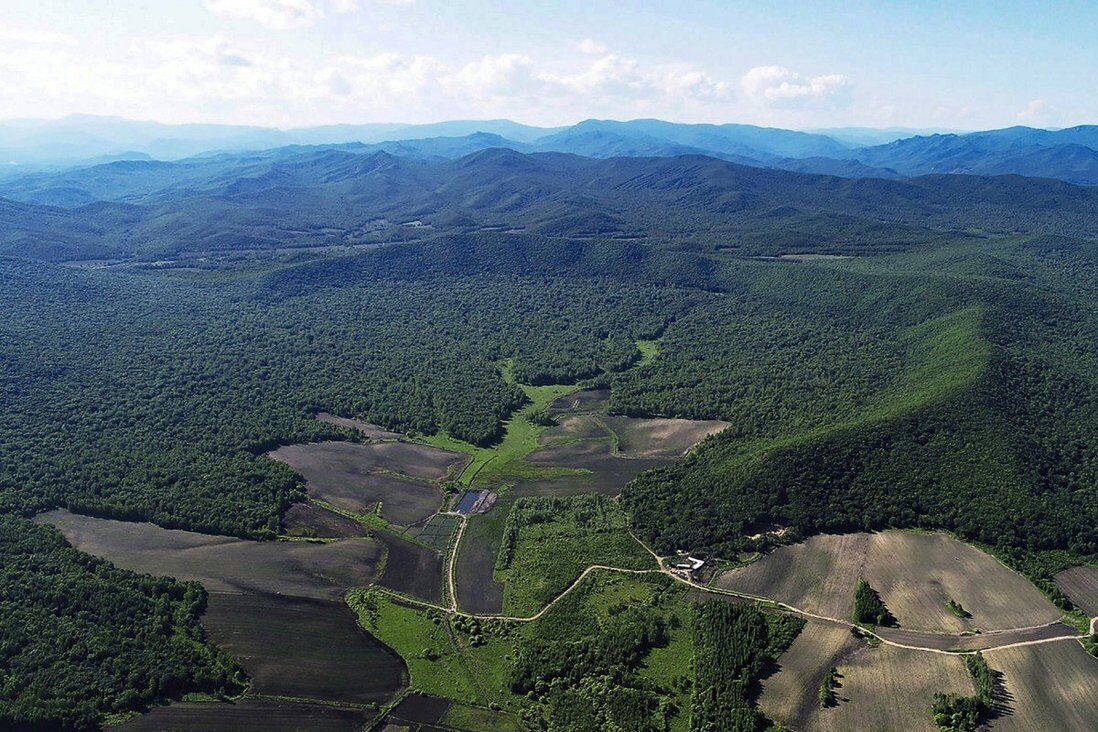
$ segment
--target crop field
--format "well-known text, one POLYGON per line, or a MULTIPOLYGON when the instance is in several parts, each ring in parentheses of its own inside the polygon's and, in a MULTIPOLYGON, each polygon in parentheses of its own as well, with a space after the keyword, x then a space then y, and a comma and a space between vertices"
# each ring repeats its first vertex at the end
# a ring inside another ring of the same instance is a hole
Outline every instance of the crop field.
POLYGON ((555 466, 586 470, 587 474, 540 479, 523 480, 516 483, 516 492, 523 495, 564 495, 592 491, 611 496, 619 494, 626 483, 645 470, 672 463, 668 458, 628 458, 614 455, 611 439, 593 439, 576 441, 544 447, 527 456, 528 462, 547 467, 555 466))
POLYGON ((437 724, 447 712, 452 704, 450 700, 425 695, 417 693, 411 693, 404 698, 392 711, 387 721, 398 723, 420 724, 433 725, 437 724))
POLYGON ((266 700, 244 700, 231 703, 203 702, 180 702, 157 708, 115 727, 120 732, 193 732, 198 729, 207 732, 303 732, 358 732, 375 716, 374 712, 364 710, 295 702, 266 700))
POLYGON ((382 516, 398 524, 409 525, 427 518, 441 507, 442 495, 438 488, 427 481, 440 479, 461 460, 462 456, 421 445, 406 443, 388 443, 366 444, 328 442, 285 446, 271 453, 271 457, 286 463, 305 477, 310 496, 351 512, 361 514, 370 513, 380 501, 382 516), (380 471, 388 471, 421 479, 406 478, 380 471))
POLYGON ((263 695, 314 699, 323 701, 362 704, 388 701, 404 683, 404 664, 395 654, 360 628, 353 613, 343 602, 269 594, 211 593, 203 624, 212 639, 236 657, 252 679, 252 692, 263 695))
POLYGON ((452 703, 440 722, 443 726, 469 732, 482 732, 489 729, 495 732, 519 732, 522 728, 519 718, 514 715, 459 703, 452 703))
POLYGON ((382 442, 365 444, 346 442, 321 442, 284 446, 270 453, 272 457, 288 464, 299 471, 333 465, 349 476, 378 471, 390 472, 430 481, 445 478, 454 467, 464 459, 460 453, 411 442, 382 442))
POLYGON ((765 680, 759 706, 775 721, 795 729, 812 730, 935 730, 930 710, 935 691, 972 695, 974 687, 961 657, 908 650, 882 645, 875 648, 855 639, 847 628, 810 620, 788 651, 778 659, 779 671, 765 680), (836 705, 821 710, 817 698, 819 683, 833 665, 839 673, 836 705))
POLYGON ((358 431, 367 438, 371 440, 399 440, 404 436, 399 433, 387 430, 379 426, 355 419, 342 417, 323 412, 314 415, 316 419, 323 422, 358 431))
POLYGON ((291 506, 282 517, 282 529, 288 536, 327 538, 346 538, 366 535, 367 529, 356 520, 325 508, 314 503, 298 503, 291 506))
POLYGON ((120 567, 138 572, 169 576, 201 582, 210 592, 238 592, 276 593, 322 599, 340 599, 348 587, 368 585, 375 580, 384 549, 379 542, 368 538, 356 538, 324 543, 294 541, 260 542, 161 528, 152 524, 126 522, 76 515, 62 509, 39 515, 39 521, 55 525, 76 548, 111 561, 120 567))
POLYGON ((494 579, 496 562, 505 522, 514 499, 512 495, 502 496, 488 514, 470 516, 456 556, 455 575, 459 605, 466 611, 484 614, 497 614, 502 612, 504 601, 504 585, 494 579))
POLYGON ((443 514, 435 514, 425 525, 409 530, 405 535, 440 552, 445 551, 458 525, 458 521, 456 517, 443 514))
POLYGON ((1002 673, 1007 695, 1005 713, 992 721, 991 730, 1005 732, 1018 732, 1036 730, 1093 730, 1098 716, 1098 697, 1095 680, 1098 675, 1098 659, 1091 656, 1074 640, 992 651, 984 655, 991 668, 1002 673))
POLYGON ((539 445, 546 446, 563 443, 575 440, 606 439, 610 437, 609 433, 597 420, 593 414, 565 414, 557 417, 558 424, 546 430, 539 438, 539 445))
POLYGON ((383 531, 375 532, 375 538, 385 544, 388 549, 386 560, 379 584, 390 589, 415 596, 431 602, 441 602, 443 563, 442 557, 438 552, 412 543, 383 531))
POLYGON ((716 420, 697 420, 662 418, 638 418, 612 415, 604 418, 605 424, 617 436, 617 450, 628 457, 671 458, 679 457, 707 437, 729 427, 728 423, 716 420))
POLYGON ((848 617, 858 577, 864 577, 879 593, 903 629, 950 633, 979 629, 983 631, 1040 625, 1056 621, 1061 613, 1027 580, 989 555, 944 534, 898 531, 887 531, 873 534, 818 535, 796 545, 781 547, 750 565, 723 573, 716 582, 719 587, 769 596, 814 613, 841 618, 848 617), (950 599, 960 604, 972 617, 960 618, 948 608, 950 599))
POLYGON ((1087 565, 1072 568, 1059 573, 1055 578, 1056 583, 1065 594, 1090 617, 1098 617, 1098 567, 1087 565))
MULTIPOLYGON (((854 638, 847 628, 836 624, 809 621, 790 647, 778 660, 779 668, 776 673, 763 680, 759 705, 771 719, 777 720, 793 729, 813 729, 814 717, 821 712, 817 698, 817 690, 827 671, 840 663, 843 658, 862 648, 862 642, 854 638)), ((841 687, 836 691, 841 700, 845 695, 841 687)))

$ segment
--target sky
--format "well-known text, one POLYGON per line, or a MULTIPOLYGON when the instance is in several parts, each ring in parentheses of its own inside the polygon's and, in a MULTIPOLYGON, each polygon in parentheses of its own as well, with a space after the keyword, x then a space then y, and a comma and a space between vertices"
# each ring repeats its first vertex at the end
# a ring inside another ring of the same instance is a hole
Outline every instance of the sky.
POLYGON ((0 118, 53 118, 75 113, 113 115, 171 123, 204 122, 290 127, 338 123, 403 122, 505 118, 548 127, 586 119, 655 117, 680 122, 735 122, 804 129, 844 126, 983 129, 1022 124, 1052 128, 1098 122, 1098 2, 933 1, 740 1, 455 0, 0 0, 0 118))

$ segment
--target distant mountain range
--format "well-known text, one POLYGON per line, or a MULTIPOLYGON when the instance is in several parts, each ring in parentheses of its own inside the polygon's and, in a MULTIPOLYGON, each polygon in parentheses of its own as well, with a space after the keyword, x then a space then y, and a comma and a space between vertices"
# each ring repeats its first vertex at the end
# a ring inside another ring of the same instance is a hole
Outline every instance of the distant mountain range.
POLYGON ((368 246, 446 233, 518 232, 568 238, 658 239, 677 246, 733 249, 747 255, 791 252, 884 251, 909 248, 913 242, 958 232, 1098 234, 1098 190, 1055 181, 1017 177, 927 176, 906 180, 852 179, 765 169, 702 156, 593 158, 561 153, 523 153, 496 146, 453 159, 396 155, 377 147, 394 146, 402 151, 462 147, 453 137, 421 141, 333 147, 291 147, 258 153, 212 155, 180 161, 123 161, 18 179, 23 188, 5 190, 0 201, 0 254, 51 260, 184 257, 216 252, 336 246, 368 246))
MULTIPOLYGON (((452 121, 419 125, 391 124, 340 125, 282 130, 270 128, 216 125, 167 125, 108 117, 74 116, 56 120, 17 120, 0 123, 0 172, 1 195, 21 200, 79 202, 79 184, 70 196, 61 192, 69 184, 32 175, 119 161, 172 161, 233 155, 251 154, 260 159, 309 146, 365 152, 383 150, 394 155, 426 159, 453 159, 484 149, 503 147, 522 152, 565 152, 594 158, 704 155, 751 166, 848 177, 902 178, 937 173, 991 175, 1011 174, 1058 179, 1080 185, 1098 185, 1098 126, 1090 125, 1054 131, 1025 127, 966 133, 893 129, 843 128, 809 132, 735 124, 681 124, 649 119, 627 121, 589 120, 564 128, 535 127, 506 120, 452 121)), ((81 181, 100 174, 80 173, 81 181)))

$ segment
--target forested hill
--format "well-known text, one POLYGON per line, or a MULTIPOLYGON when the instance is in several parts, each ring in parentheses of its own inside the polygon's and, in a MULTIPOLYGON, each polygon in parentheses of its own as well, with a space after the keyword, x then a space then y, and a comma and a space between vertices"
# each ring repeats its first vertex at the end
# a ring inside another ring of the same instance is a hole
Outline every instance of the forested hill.
POLYGON ((524 154, 505 149, 487 149, 453 161, 423 161, 380 153, 362 154, 344 150, 314 150, 257 162, 252 157, 235 166, 220 159, 204 173, 181 164, 178 181, 162 170, 150 177, 142 166, 112 168, 104 193, 124 189, 128 203, 100 201, 65 209, 0 201, 0 253, 55 261, 117 257, 164 258, 186 253, 364 244, 419 239, 426 234, 496 230, 575 238, 600 236, 712 248, 725 247, 747 255, 774 255, 788 252, 861 253, 904 250, 925 239, 928 232, 1095 234, 1098 230, 1098 189, 1022 177, 932 176, 910 180, 847 179, 749 167, 702 156, 594 160, 565 154, 524 154))

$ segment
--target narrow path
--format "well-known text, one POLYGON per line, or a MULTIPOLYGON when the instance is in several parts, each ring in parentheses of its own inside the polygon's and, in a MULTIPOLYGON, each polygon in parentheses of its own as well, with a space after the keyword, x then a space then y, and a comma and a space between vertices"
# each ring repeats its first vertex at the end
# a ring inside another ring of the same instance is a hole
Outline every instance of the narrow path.
POLYGON ((462 515, 460 519, 460 525, 456 535, 452 543, 453 547, 449 554, 447 562, 448 570, 448 582, 450 598, 450 605, 448 609, 451 612, 458 612, 458 601, 455 577, 455 566, 461 539, 467 525, 468 520, 466 516, 462 515))
MULTIPOLYGON (((462 515, 461 524, 453 541, 448 560, 448 582, 450 601, 446 607, 396 593, 380 586, 375 589, 399 598, 403 601, 440 611, 477 619, 493 619, 524 623, 536 621, 583 582, 592 571, 601 570, 630 574, 644 574, 661 573, 680 583, 700 591, 770 604, 779 610, 803 617, 858 630, 886 645, 899 648, 951 656, 970 655, 979 651, 949 650, 909 644, 891 640, 848 620, 817 614, 775 599, 749 593, 712 587, 698 583, 668 568, 665 564, 664 559, 632 532, 630 536, 656 560, 658 569, 635 570, 605 565, 590 565, 566 588, 535 614, 528 616, 514 616, 499 614, 476 614, 463 611, 459 608, 455 576, 455 566, 461 541, 468 519, 462 515)), ((979 653, 1068 640, 1082 640, 1086 635, 1066 635, 1057 637, 1014 642, 980 649, 979 653)), ((995 633, 1006 633, 1040 626, 1000 630, 995 633)), ((1093 618, 1090 623, 1093 634, 1098 618, 1093 618)))

